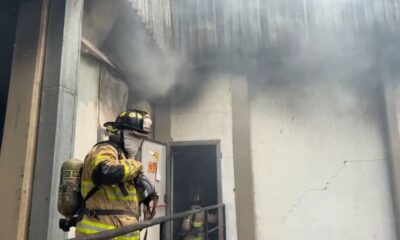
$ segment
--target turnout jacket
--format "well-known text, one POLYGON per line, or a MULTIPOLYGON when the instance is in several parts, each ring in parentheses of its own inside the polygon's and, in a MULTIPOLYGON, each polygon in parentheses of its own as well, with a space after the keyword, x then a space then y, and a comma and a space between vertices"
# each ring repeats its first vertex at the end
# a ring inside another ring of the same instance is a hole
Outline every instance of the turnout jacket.
MULTIPOLYGON (((92 234, 111 229, 135 223, 138 221, 140 212, 138 198, 136 190, 132 180, 142 171, 142 164, 134 159, 127 159, 124 153, 109 142, 103 142, 93 147, 85 159, 82 175, 81 186, 81 193, 84 198, 94 186, 100 187, 98 191, 86 201, 86 207, 89 212, 84 215, 83 219, 77 224, 76 231, 77 236, 92 234), (97 215, 89 213, 93 210, 122 210, 127 212, 127 214, 109 215, 97 215)), ((136 232, 113 238, 117 240, 140 240, 139 232, 136 232)))

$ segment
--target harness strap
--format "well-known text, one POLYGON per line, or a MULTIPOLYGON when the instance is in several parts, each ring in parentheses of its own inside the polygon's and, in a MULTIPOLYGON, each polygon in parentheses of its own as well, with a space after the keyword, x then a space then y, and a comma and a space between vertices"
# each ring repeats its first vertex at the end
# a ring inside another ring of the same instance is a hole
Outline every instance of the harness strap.
POLYGON ((136 218, 137 220, 139 217, 139 215, 131 211, 126 210, 112 209, 85 209, 85 215, 89 216, 90 217, 97 217, 103 215, 116 215, 132 216, 136 218))
POLYGON ((129 193, 125 185, 121 182, 117 184, 119 185, 118 186, 123 196, 126 197, 130 194, 129 193))
POLYGON ((101 187, 95 186, 88 192, 89 193, 85 196, 84 201, 85 202, 95 194, 100 188, 101 187))

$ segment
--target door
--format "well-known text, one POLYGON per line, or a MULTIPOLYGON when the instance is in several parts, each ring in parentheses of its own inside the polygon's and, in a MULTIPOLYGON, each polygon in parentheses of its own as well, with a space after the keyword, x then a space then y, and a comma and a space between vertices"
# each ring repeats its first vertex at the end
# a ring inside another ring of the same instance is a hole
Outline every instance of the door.
MULTIPOLYGON (((174 142, 171 146, 170 152, 171 156, 171 187, 172 213, 177 213, 190 210, 192 205, 199 203, 201 207, 205 207, 215 205, 222 203, 221 195, 220 158, 220 150, 219 141, 203 141, 201 142, 174 142)), ((181 233, 182 220, 173 221, 172 228, 172 239, 181 239, 177 236, 181 233)), ((208 215, 210 220, 209 229, 214 228, 218 223, 218 216, 217 211, 210 211, 208 215)), ((208 237, 208 239, 218 239, 218 231, 213 231, 208 237)))

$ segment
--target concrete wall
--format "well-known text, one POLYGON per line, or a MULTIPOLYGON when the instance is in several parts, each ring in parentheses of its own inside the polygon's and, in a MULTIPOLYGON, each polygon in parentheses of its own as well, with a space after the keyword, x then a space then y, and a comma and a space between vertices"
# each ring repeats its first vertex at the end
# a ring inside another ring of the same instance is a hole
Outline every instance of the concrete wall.
POLYGON ((89 150, 96 142, 98 138, 98 119, 99 101, 98 97, 99 89, 100 64, 95 60, 89 57, 81 57, 79 72, 79 80, 78 95, 76 123, 75 138, 74 156, 79 159, 83 160, 89 150))
MULTIPOLYGON (((223 75, 213 75, 208 77, 208 83, 204 87, 201 94, 193 101, 188 102, 177 94, 172 98, 171 117, 171 136, 174 141, 218 140, 221 140, 222 161, 221 159, 222 200, 225 205, 226 203, 227 239, 232 240, 237 239, 234 188, 233 160, 232 141, 232 113, 230 83, 230 77, 223 75)), ((199 78, 199 76, 192 76, 192 78, 199 78)), ((206 82, 206 79, 201 80, 206 82)))
POLYGON ((79 71, 79 84, 77 110, 77 120, 75 134, 75 151, 74 156, 79 159, 83 160, 87 153, 94 144, 103 137, 102 125, 108 121, 114 121, 118 113, 125 110, 128 96, 128 90, 125 83, 111 72, 103 65, 93 58, 86 56, 82 56, 79 71))
POLYGON ((378 84, 373 82, 363 81, 358 82, 340 81, 299 82, 299 78, 278 83, 267 84, 263 89, 253 85, 251 108, 251 133, 257 229, 258 240, 269 239, 289 240, 294 239, 340 239, 344 240, 363 239, 395 239, 395 227, 386 158, 387 152, 384 137, 382 108, 378 84))
MULTIPOLYGON (((106 67, 102 66, 100 74, 100 94, 99 98, 100 102, 99 111, 99 126, 102 126, 106 122, 110 121, 114 121, 120 112, 126 110, 128 95, 128 87, 126 83, 121 80, 121 79, 111 72, 106 67)), ((101 138, 103 133, 102 131, 99 131, 99 138, 101 138)))

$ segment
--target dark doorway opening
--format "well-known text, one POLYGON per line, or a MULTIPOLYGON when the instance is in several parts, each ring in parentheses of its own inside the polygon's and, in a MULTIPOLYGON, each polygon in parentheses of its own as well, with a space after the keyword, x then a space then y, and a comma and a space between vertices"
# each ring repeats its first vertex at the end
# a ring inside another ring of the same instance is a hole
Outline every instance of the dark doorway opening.
POLYGON ((18 16, 19 2, 18 0, 6 0, 0 2, 0 69, 0 149, 1 149, 3 133, 7 103, 8 93, 10 81, 10 77, 12 65, 12 60, 14 49, 17 19, 18 16))
MULTIPOLYGON (((172 194, 172 212, 175 213, 183 212, 191 209, 192 205, 199 200, 201 207, 216 205, 222 203, 221 193, 220 160, 220 150, 219 141, 206 141, 202 142, 175 142, 171 147, 171 167, 172 177, 171 186, 172 194)), ((178 221, 174 221, 172 225, 172 239, 184 239, 179 236, 181 232, 182 220, 178 221)), ((207 236, 211 240, 218 239, 218 230, 207 236)), ((209 212, 209 219, 218 218, 216 212, 209 212)), ((209 227, 217 226, 217 222, 210 222, 209 227)))

